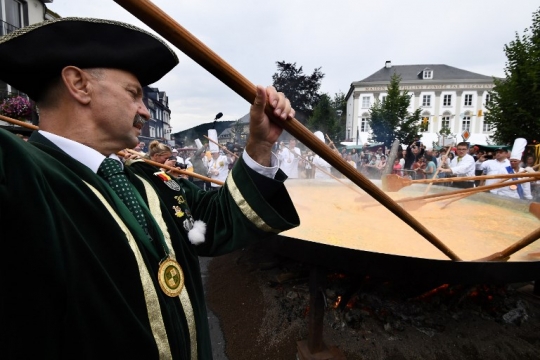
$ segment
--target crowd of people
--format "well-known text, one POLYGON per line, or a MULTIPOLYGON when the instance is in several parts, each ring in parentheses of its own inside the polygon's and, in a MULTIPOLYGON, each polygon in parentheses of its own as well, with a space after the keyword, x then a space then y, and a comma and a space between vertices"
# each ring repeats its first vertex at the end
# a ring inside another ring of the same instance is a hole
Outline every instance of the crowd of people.
MULTIPOLYGON (((450 181, 438 183, 437 185, 461 188, 469 188, 497 183, 501 179, 451 181, 454 177, 473 177, 483 175, 498 175, 522 172, 537 172, 540 165, 535 166, 536 160, 534 155, 525 153, 526 140, 518 138, 513 148, 507 147, 500 147, 489 150, 482 149, 478 146, 471 146, 466 142, 461 142, 454 146, 445 146, 437 148, 427 147, 416 138, 414 141, 398 152, 392 164, 388 162, 390 151, 383 146, 371 147, 365 146, 362 150, 352 149, 342 149, 340 153, 344 160, 368 178, 373 179, 379 179, 386 173, 391 173, 414 180, 435 178, 442 179, 446 178, 450 181)), ((325 177, 342 177, 330 165, 309 150, 303 151, 298 147, 296 139, 292 139, 287 143, 281 142, 277 148, 277 152, 281 168, 291 178, 319 178, 314 175, 318 173, 325 177)), ((490 190, 493 194, 520 199, 540 201, 540 181, 532 181, 527 183, 490 190)))
MULTIPOLYGON (((215 190, 219 189, 236 162, 243 153, 236 148, 231 151, 212 147, 207 143, 203 144, 197 139, 196 144, 198 148, 181 148, 167 145, 157 140, 152 141, 147 145, 141 141, 133 150, 140 154, 140 158, 145 158, 164 165, 163 170, 172 177, 187 179, 195 184, 200 188, 204 190, 215 190), (200 177, 192 176, 188 173, 194 173, 210 179, 210 181, 200 177), (184 172, 178 172, 170 170, 171 167, 180 170, 184 170, 184 172)), ((134 162, 137 156, 130 156, 129 159, 134 162)))

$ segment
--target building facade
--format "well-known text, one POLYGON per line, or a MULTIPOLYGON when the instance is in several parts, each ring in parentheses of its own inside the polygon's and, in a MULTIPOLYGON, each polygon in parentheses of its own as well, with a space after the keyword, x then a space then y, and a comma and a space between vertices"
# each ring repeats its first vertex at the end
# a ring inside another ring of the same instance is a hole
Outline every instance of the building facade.
POLYGON ((153 87, 145 86, 143 89, 143 101, 150 114, 150 119, 145 124, 141 130, 140 140, 148 144, 152 140, 156 139, 169 145, 175 145, 174 141, 171 137, 172 128, 170 123, 171 115, 171 111, 169 107, 169 100, 165 92, 153 87))
MULTIPOLYGON (((47 9, 46 4, 54 2, 52 0, 0 0, 0 36, 6 35, 22 27, 48 20, 58 18, 58 15, 47 9)), ((0 104, 7 98, 19 95, 27 99, 27 95, 6 83, 0 80, 0 104)), ((19 134, 29 134, 31 130, 2 121, 0 121, 0 127, 19 134)), ((37 114, 33 111, 30 120, 37 125, 37 114)), ((0 67, 2 65, 0 60, 0 67)))
POLYGON ((409 109, 411 113, 420 107, 421 111, 421 140, 428 146, 455 141, 463 141, 463 136, 469 135, 468 141, 474 144, 487 144, 494 129, 483 121, 486 113, 486 104, 489 100, 489 93, 494 87, 493 78, 446 65, 400 65, 394 66, 388 60, 384 67, 363 80, 352 83, 346 97, 347 107, 345 136, 351 141, 363 144, 370 140, 371 131, 369 127, 369 109, 377 101, 384 101, 391 78, 395 73, 401 77, 400 90, 406 90, 411 98, 409 109), (443 129, 447 129, 451 135, 444 140, 440 135, 441 131, 445 133, 443 129))

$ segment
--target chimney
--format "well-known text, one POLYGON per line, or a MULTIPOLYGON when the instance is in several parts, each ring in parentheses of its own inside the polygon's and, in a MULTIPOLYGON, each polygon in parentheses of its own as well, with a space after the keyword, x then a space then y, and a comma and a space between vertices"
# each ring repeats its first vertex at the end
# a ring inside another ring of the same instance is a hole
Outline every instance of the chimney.
POLYGON ((386 61, 385 64, 385 68, 389 69, 390 68, 392 67, 391 61, 386 61))

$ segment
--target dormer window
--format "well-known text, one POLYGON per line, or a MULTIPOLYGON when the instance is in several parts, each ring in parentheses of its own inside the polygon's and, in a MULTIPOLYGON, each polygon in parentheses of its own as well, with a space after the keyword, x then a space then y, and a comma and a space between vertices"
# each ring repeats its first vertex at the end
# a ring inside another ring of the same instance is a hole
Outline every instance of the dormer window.
POLYGON ((423 72, 423 79, 432 79, 433 77, 433 71, 430 69, 424 69, 423 72))

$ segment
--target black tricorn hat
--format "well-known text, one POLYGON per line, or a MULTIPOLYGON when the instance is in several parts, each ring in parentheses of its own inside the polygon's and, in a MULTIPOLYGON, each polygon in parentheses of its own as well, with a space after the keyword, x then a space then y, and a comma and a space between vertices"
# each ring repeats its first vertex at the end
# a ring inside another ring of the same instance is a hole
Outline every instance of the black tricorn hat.
POLYGON ((34 100, 38 100, 42 92, 51 81, 59 76, 63 68, 70 65, 82 68, 111 68, 125 70, 135 75, 143 87, 156 82, 178 64, 178 59, 173 50, 157 37, 132 25, 110 20, 72 17, 52 20, 31 25, 17 30, 0 38, 0 79, 26 94, 34 100))

